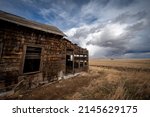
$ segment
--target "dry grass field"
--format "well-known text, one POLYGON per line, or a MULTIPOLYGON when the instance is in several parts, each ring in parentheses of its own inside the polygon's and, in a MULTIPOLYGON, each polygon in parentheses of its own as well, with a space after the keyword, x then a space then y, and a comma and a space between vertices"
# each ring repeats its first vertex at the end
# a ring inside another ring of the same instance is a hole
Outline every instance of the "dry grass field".
POLYGON ((150 59, 111 59, 113 60, 109 59, 93 59, 91 60, 90 61, 90 65, 94 66, 96 65, 102 67, 115 68, 120 69, 118 68, 123 69, 127 69, 125 70, 129 69, 138 70, 136 69, 141 70, 150 70, 150 59))
POLYGON ((39 87, 35 89, 29 91, 18 93, 17 93, 13 96, 6 99, 72 99, 81 99, 85 100, 87 99, 92 100, 90 99, 99 100, 116 100, 120 99, 131 100, 135 99, 139 100, 146 99, 150 99, 150 60, 147 59, 143 60, 137 59, 132 60, 128 59, 118 59, 114 60, 106 59, 94 59, 89 62, 90 63, 89 70, 87 73, 84 72, 79 75, 72 78, 67 79, 59 81, 56 82, 48 85, 39 87))
POLYGON ((90 66, 91 66, 98 70, 103 70, 107 74, 105 78, 106 78, 108 84, 110 83, 109 88, 113 90, 112 91, 108 97, 105 98, 110 99, 150 99, 150 60, 148 59, 117 59, 113 60, 107 59, 96 59, 90 61, 90 66))

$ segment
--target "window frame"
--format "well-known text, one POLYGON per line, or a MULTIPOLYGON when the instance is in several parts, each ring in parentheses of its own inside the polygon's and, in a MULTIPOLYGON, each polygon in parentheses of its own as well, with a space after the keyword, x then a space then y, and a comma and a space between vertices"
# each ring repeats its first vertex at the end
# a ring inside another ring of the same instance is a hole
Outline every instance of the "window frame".
POLYGON ((24 45, 23 50, 23 54, 22 59, 23 57, 21 69, 21 74, 27 75, 30 74, 38 73, 42 71, 42 56, 43 50, 43 46, 39 45, 32 45, 28 44, 30 45, 24 45), (26 53, 27 47, 30 47, 41 48, 40 62, 39 69, 38 71, 29 72, 25 73, 24 70, 25 61, 26 57, 26 53))

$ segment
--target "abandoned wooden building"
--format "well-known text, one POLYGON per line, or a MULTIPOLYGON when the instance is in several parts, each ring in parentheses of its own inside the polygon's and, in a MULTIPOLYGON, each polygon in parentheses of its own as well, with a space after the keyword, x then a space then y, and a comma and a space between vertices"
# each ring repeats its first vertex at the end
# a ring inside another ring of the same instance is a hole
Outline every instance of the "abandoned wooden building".
POLYGON ((0 11, 0 93, 9 90, 21 81, 24 80, 26 81, 29 87, 33 87, 37 86, 41 82, 46 81, 48 82, 58 80, 62 78, 68 74, 73 74, 82 71, 88 71, 88 50, 80 47, 76 44, 74 44, 66 38, 65 34, 56 27, 39 23, 32 21, 26 19, 6 12, 0 11))

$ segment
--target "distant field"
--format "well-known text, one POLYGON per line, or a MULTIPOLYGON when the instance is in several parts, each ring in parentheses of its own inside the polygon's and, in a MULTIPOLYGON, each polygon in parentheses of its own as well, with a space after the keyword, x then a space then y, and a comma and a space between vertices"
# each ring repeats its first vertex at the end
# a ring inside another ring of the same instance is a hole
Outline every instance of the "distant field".
POLYGON ((108 99, 106 100, 112 99, 116 100, 121 99, 129 99, 133 100, 136 99, 140 100, 145 99, 150 99, 150 59, 144 60, 134 59, 116 59, 112 60, 106 59, 94 59, 89 62, 90 63, 89 70, 87 73, 83 72, 79 75, 75 77, 64 80, 58 81, 54 83, 28 91, 24 92, 25 91, 15 92, 17 93, 13 96, 5 98, 7 99, 93 99, 97 100, 104 99, 108 99))
POLYGON ((113 60, 109 59, 90 59, 90 60, 89 64, 94 66, 97 65, 101 66, 104 67, 102 66, 106 67, 104 66, 114 67, 118 67, 133 68, 146 69, 150 69, 150 59, 111 59, 113 60))

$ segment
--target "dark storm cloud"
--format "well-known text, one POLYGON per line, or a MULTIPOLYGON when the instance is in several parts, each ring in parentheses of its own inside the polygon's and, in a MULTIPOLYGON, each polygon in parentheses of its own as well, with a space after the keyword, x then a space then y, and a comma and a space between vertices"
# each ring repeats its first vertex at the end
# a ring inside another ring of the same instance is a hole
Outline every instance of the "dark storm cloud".
POLYGON ((111 0, 111 4, 116 7, 120 9, 121 8, 123 8, 131 5, 137 2, 135 1, 137 0, 111 0))
MULTIPOLYGON (((100 29, 105 31, 101 33, 102 34, 96 37, 98 38, 94 37, 96 39, 92 39, 86 43, 88 44, 86 45, 90 45, 90 44, 101 47, 108 48, 109 48, 105 54, 105 56, 110 57, 108 56, 113 56, 113 57, 130 53, 130 54, 134 55, 134 53, 145 53, 150 52, 150 48, 149 46, 150 42, 150 38, 146 38, 145 36, 140 36, 140 33, 143 34, 143 32, 149 31, 148 28, 150 24, 149 25, 148 19, 145 19, 145 17, 142 17, 142 18, 139 16, 137 14, 138 14, 142 15, 139 13, 136 14, 131 17, 130 15, 130 21, 129 24, 127 21, 123 23, 127 23, 128 24, 125 29, 124 27, 125 33, 120 35, 117 37, 113 37, 112 32, 108 32, 111 30, 106 30, 102 29, 100 29), (134 19, 134 21, 135 22, 131 22, 132 19, 131 18, 135 18, 134 19), (139 20, 135 20, 136 19, 138 19, 139 20), (140 20, 139 19, 139 17, 140 17, 140 20), (138 17, 135 17, 136 16, 138 17), (146 29, 148 30, 145 30, 146 29)), ((114 30, 116 29, 111 29, 114 30)))
POLYGON ((98 47, 110 48, 109 51, 108 50, 106 54, 107 56, 111 55, 110 56, 118 54, 123 54, 126 50, 128 43, 128 42, 132 37, 133 36, 128 33, 124 34, 123 34, 117 37, 115 37, 111 34, 113 33, 109 31, 111 30, 106 30, 102 33, 100 34, 102 35, 96 36, 98 37, 93 40, 88 41, 87 44, 88 45, 92 44, 93 45, 100 46, 98 47))

